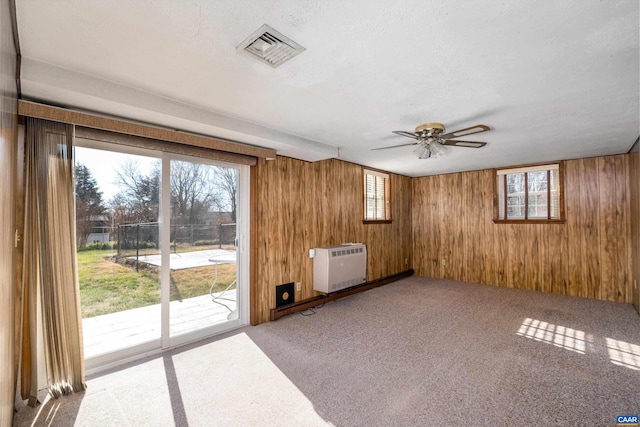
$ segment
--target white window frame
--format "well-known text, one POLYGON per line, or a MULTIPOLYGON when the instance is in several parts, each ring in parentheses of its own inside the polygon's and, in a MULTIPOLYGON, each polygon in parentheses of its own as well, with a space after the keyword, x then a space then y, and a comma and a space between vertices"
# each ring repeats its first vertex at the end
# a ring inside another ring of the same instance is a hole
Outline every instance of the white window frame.
POLYGON ((499 223, 527 222, 532 223, 564 223, 563 162, 545 164, 513 167, 496 170, 494 175, 495 179, 494 192, 495 190, 494 222, 499 223), (547 176, 546 190, 542 190, 547 201, 547 210, 546 215, 540 215, 530 216, 530 208, 536 203, 530 203, 532 197, 538 198, 541 192, 535 192, 531 190, 528 182, 529 174, 534 172, 546 172, 547 176), (507 175, 524 174, 523 192, 514 196, 521 199, 524 209, 522 209, 523 214, 518 216, 509 216, 509 199, 507 175), (555 176, 555 188, 550 184, 555 176))
POLYGON ((363 196, 364 222, 391 222, 391 216, 390 175, 387 173, 363 168, 363 196))

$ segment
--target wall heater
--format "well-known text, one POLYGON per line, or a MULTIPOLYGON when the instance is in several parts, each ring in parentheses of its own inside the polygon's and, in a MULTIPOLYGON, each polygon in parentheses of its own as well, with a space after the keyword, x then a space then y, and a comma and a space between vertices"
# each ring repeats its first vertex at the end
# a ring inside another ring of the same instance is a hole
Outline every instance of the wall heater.
POLYGON ((314 290, 325 293, 329 293, 366 282, 366 266, 367 260, 365 244, 354 243, 336 246, 314 249, 314 280, 313 284, 314 290))

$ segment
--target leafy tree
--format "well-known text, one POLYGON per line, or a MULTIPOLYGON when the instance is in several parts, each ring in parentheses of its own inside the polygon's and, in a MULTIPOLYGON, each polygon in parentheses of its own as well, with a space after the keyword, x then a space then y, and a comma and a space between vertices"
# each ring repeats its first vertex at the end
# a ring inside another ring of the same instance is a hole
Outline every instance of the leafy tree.
POLYGON ((103 203, 103 195, 98 186, 97 182, 88 168, 82 164, 77 164, 75 170, 76 215, 77 231, 77 243, 79 247, 83 247, 87 244, 87 239, 95 225, 105 220, 106 209, 103 203))

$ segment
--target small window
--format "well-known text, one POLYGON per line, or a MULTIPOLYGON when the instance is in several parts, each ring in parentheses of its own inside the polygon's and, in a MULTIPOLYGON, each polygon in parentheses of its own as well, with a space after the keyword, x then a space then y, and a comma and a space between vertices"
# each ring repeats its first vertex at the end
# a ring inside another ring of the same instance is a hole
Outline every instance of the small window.
POLYGON ((564 222, 564 210, 562 168, 562 163, 544 165, 508 168, 496 171, 496 191, 495 222, 564 222))
POLYGON ((377 222, 384 221, 391 222, 390 195, 390 182, 389 175, 381 172, 364 169, 364 222, 372 221, 377 222))

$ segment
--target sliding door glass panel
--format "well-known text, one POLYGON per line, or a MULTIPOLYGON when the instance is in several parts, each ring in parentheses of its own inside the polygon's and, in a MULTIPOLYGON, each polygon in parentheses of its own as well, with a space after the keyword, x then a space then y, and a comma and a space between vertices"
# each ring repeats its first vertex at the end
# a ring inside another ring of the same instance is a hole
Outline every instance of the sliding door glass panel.
POLYGON ((169 329, 171 337, 190 334, 238 319, 237 275, 236 226, 239 170, 235 168, 180 160, 170 160, 170 212, 169 237, 170 245, 169 266, 170 270, 169 329))
POLYGON ((76 215, 77 251, 86 367, 92 369, 142 354, 210 336, 248 322, 247 265, 247 245, 248 167, 199 160, 81 139, 76 141, 76 215))
POLYGON ((160 160, 156 158, 90 148, 75 147, 76 221, 77 254, 82 316, 85 359, 91 359, 106 354, 137 347, 156 348, 160 345, 160 246, 159 226, 160 188, 160 160))

